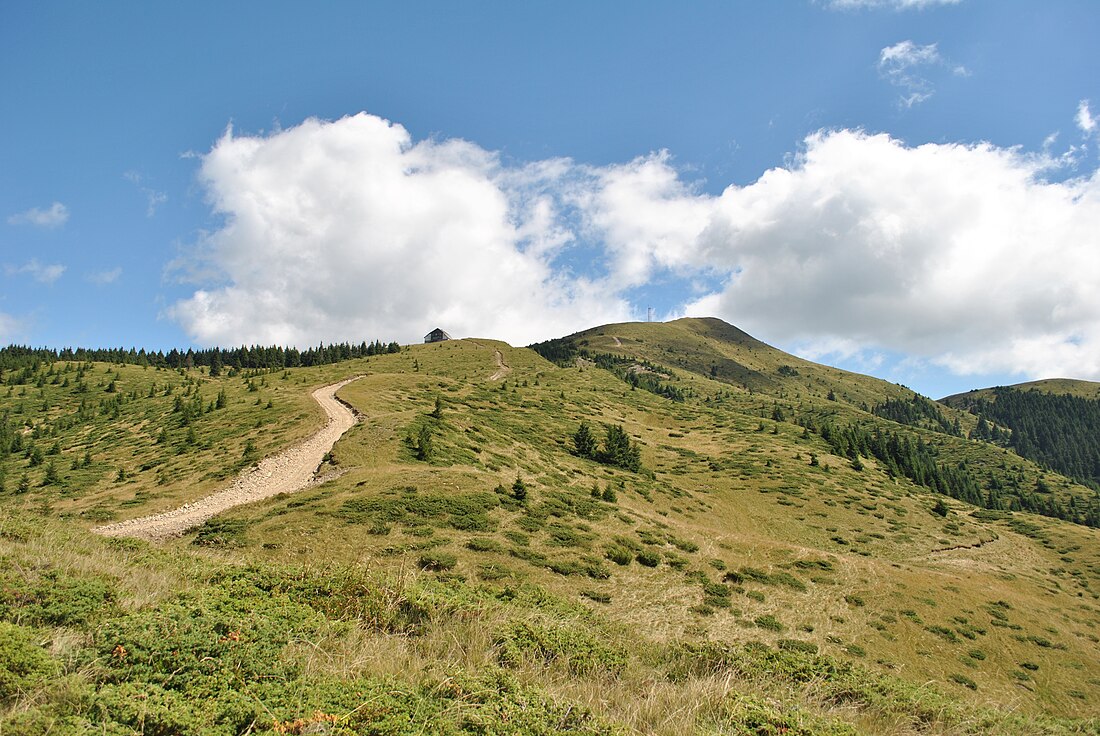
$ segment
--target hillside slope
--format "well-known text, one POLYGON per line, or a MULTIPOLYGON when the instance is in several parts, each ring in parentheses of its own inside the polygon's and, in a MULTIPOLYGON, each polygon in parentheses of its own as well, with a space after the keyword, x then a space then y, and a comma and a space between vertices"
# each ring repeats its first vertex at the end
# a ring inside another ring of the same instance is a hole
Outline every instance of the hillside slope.
POLYGON ((0 400, 22 449, 5 455, 0 548, 6 567, 0 611, 14 649, 33 662, 20 689, 1 693, 11 723, 127 728, 175 714, 229 733, 263 730, 302 732, 323 721, 353 732, 401 732, 418 711, 453 732, 726 733, 765 728, 796 733, 1096 733, 1092 717, 1100 700, 1100 546, 1094 528, 1007 509, 982 509, 937 493, 871 452, 827 438, 827 427, 910 439, 939 464, 1021 492, 1043 480, 1054 499, 1082 499, 1092 492, 994 446, 888 420, 863 409, 912 391, 790 357, 714 320, 684 320, 666 325, 611 325, 572 337, 590 356, 553 363, 532 351, 489 340, 451 341, 336 365, 233 378, 115 366, 44 366, 0 400), (333 478, 312 489, 233 509, 163 547, 88 536, 95 522, 140 516, 206 493, 237 468, 310 432, 321 419, 307 409, 310 388, 363 373, 338 394, 365 417, 339 441, 320 472, 333 478), (638 472, 577 455, 574 437, 585 422, 602 442, 620 426, 640 452, 638 472), (205 407, 184 424, 173 397, 205 407), (48 684, 64 671, 76 699, 48 684), (44 450, 35 465, 27 441, 44 450), (57 480, 44 477, 51 457, 57 480))

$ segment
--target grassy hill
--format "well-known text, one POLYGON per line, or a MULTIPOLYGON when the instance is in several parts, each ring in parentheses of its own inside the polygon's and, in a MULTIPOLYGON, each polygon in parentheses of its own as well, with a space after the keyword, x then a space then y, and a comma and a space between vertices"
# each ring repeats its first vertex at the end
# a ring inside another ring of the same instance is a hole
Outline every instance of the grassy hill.
POLYGON ((926 456, 1012 498, 1041 484, 1059 504, 1086 503, 1095 493, 996 446, 882 418, 871 410, 888 400, 913 401, 909 389, 788 356, 717 320, 679 320, 673 323, 609 325, 572 336, 538 352, 488 340, 451 341, 333 365, 213 379, 201 370, 172 371, 103 364, 46 364, 0 393, 0 412, 21 448, 0 456, 0 632, 2 732, 407 733, 420 726, 438 733, 1096 733, 1100 685, 1100 548, 1093 528, 1033 514, 979 507, 935 493, 884 459, 838 446, 825 427, 892 433, 919 443, 926 456), (87 531, 97 522, 143 516, 202 496, 252 460, 307 434, 322 421, 308 390, 357 373, 366 375, 339 393, 365 417, 335 447, 324 469, 333 479, 312 489, 235 509, 165 545, 98 538, 87 531), (603 440, 606 426, 622 427, 641 452, 639 473, 576 455, 574 436, 583 421, 603 440))
MULTIPOLYGON (((1076 379, 1054 378, 1056 379, 1044 379, 1014 384, 1007 387, 1019 391, 1029 391, 1033 390, 1054 395, 1067 395, 1085 399, 1100 399, 1100 383, 1076 379)), ((962 401, 983 398, 991 398, 994 393, 994 388, 984 388, 946 397, 940 401, 950 405, 956 404, 962 401)))

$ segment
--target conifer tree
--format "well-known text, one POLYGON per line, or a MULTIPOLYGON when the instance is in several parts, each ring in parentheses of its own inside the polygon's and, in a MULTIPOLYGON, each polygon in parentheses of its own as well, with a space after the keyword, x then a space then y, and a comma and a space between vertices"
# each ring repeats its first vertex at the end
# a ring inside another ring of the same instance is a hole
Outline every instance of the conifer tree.
POLYGON ((596 439, 591 430, 590 424, 583 420, 573 438, 577 456, 589 459, 596 459, 598 452, 598 444, 596 439))

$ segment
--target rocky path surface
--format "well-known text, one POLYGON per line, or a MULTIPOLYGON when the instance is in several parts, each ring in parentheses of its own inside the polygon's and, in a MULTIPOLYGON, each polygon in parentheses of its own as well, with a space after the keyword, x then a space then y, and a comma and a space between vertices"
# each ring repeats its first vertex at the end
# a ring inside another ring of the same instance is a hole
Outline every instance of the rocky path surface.
POLYGON ((284 493, 298 491, 311 485, 316 470, 338 439, 358 421, 354 411, 334 396, 338 390, 360 377, 356 377, 315 390, 312 395, 329 417, 326 426, 299 444, 264 459, 256 465, 242 472, 229 487, 204 498, 163 513, 119 522, 95 528, 94 532, 107 536, 123 536, 157 540, 178 536, 218 514, 233 507, 284 493))
POLYGON ((494 358, 498 369, 489 378, 490 381, 497 381, 502 379, 511 373, 512 369, 504 360, 502 352, 499 350, 495 350, 494 358))

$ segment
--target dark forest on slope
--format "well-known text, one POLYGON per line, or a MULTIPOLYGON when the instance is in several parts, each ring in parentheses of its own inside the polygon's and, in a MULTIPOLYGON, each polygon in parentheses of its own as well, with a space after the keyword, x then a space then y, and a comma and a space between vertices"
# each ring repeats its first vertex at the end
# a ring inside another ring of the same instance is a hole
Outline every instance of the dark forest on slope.
POLYGON ((980 418, 972 438, 1003 443, 1022 456, 1100 490, 1100 401, 1062 394, 1053 394, 1035 390, 1023 391, 1009 387, 999 387, 991 390, 993 398, 958 396, 945 400, 951 405, 968 410, 980 418), (1010 429, 1012 433, 1003 433, 997 429, 997 425, 1010 429))

